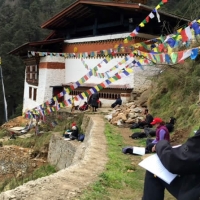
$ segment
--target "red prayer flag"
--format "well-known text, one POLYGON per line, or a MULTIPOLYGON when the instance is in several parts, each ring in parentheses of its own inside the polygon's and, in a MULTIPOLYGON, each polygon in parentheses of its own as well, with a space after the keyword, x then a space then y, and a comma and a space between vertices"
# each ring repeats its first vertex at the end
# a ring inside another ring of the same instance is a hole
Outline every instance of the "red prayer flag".
POLYGON ((74 98, 77 102, 79 100, 77 96, 74 97, 74 98))
POLYGON ((132 32, 130 35, 131 37, 135 37, 136 35, 136 34, 132 32))
POLYGON ((148 15, 145 19, 148 24, 150 17, 148 15))
POLYGON ((85 74, 84 79, 87 80, 88 80, 88 78, 85 74))
POLYGON ((162 0, 163 3, 167 3, 169 1, 167 0, 162 0))
POLYGON ((74 90, 74 86, 72 85, 70 85, 70 87, 73 91, 74 90))
POLYGON ((119 79, 121 79, 121 77, 118 73, 116 74, 114 75, 119 79))
POLYGON ((164 49, 164 44, 159 44, 158 48, 160 51, 161 53, 164 49))
POLYGON ((99 84, 104 88, 107 87, 102 83, 99 84))
POLYGON ((68 104, 66 100, 64 100, 64 103, 67 107, 68 105, 68 104))
POLYGON ((184 51, 180 51, 179 53, 178 51, 178 63, 184 63, 184 58, 182 61, 181 59, 183 56, 184 51), (181 61, 180 62, 180 60, 181 60, 181 61))
POLYGON ((182 41, 185 42, 189 39, 188 38, 186 34, 185 30, 183 30, 181 31, 182 41))
POLYGON ((92 94, 90 90, 85 91, 90 95, 92 94))

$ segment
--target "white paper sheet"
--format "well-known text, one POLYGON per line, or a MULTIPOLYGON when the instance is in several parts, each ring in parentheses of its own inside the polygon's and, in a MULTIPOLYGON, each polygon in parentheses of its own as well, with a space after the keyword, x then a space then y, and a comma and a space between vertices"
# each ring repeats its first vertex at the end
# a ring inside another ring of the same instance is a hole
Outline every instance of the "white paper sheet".
POLYGON ((170 184, 174 179, 177 175, 175 174, 173 174, 166 169, 161 162, 158 156, 156 155, 158 154, 154 154, 154 155, 148 157, 139 163, 139 167, 140 166, 144 168, 150 172, 154 174, 161 179, 167 183, 170 184))
POLYGON ((134 154, 143 155, 145 154, 145 148, 143 147, 133 147, 133 152, 134 154))

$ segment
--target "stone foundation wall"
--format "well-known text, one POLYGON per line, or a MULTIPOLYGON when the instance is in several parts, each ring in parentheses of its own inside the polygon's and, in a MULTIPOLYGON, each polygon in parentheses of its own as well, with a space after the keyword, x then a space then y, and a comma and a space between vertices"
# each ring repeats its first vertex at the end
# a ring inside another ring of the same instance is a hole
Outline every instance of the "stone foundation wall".
POLYGON ((79 144, 77 141, 67 141, 63 139, 60 134, 56 133, 54 133, 51 138, 49 146, 48 157, 48 162, 52 165, 56 166, 56 169, 59 170, 63 169, 71 165, 72 162, 76 151, 79 144))

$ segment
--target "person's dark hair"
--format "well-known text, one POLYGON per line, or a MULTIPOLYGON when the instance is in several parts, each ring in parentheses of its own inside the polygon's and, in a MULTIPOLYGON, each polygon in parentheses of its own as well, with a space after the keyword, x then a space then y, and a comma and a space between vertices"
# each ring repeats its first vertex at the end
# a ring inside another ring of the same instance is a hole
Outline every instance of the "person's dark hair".
POLYGON ((163 120, 161 123, 160 121, 160 125, 165 125, 165 122, 163 120))

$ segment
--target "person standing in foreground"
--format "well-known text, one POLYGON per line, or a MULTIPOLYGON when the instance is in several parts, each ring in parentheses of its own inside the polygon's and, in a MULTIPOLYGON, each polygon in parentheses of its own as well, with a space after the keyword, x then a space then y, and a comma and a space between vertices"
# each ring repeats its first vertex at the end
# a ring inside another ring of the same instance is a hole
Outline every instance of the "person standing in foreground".
POLYGON ((165 125, 164 121, 160 118, 154 118, 154 119, 151 123, 151 125, 157 125, 156 130, 156 139, 150 139, 148 138, 146 142, 146 153, 151 153, 152 151, 153 146, 159 142, 161 140, 165 140, 170 141, 170 135, 168 130, 165 126, 165 125))
POLYGON ((146 171, 144 187, 144 191, 142 200, 164 200, 164 193, 165 187, 177 200, 199 200, 200 198, 200 138, 200 130, 198 130, 194 136, 190 138, 182 145, 176 148, 172 148, 172 147, 167 140, 160 141, 155 145, 154 149, 161 161, 165 168, 172 173, 179 175, 169 184, 166 183, 159 178, 154 176, 151 172, 146 171))

